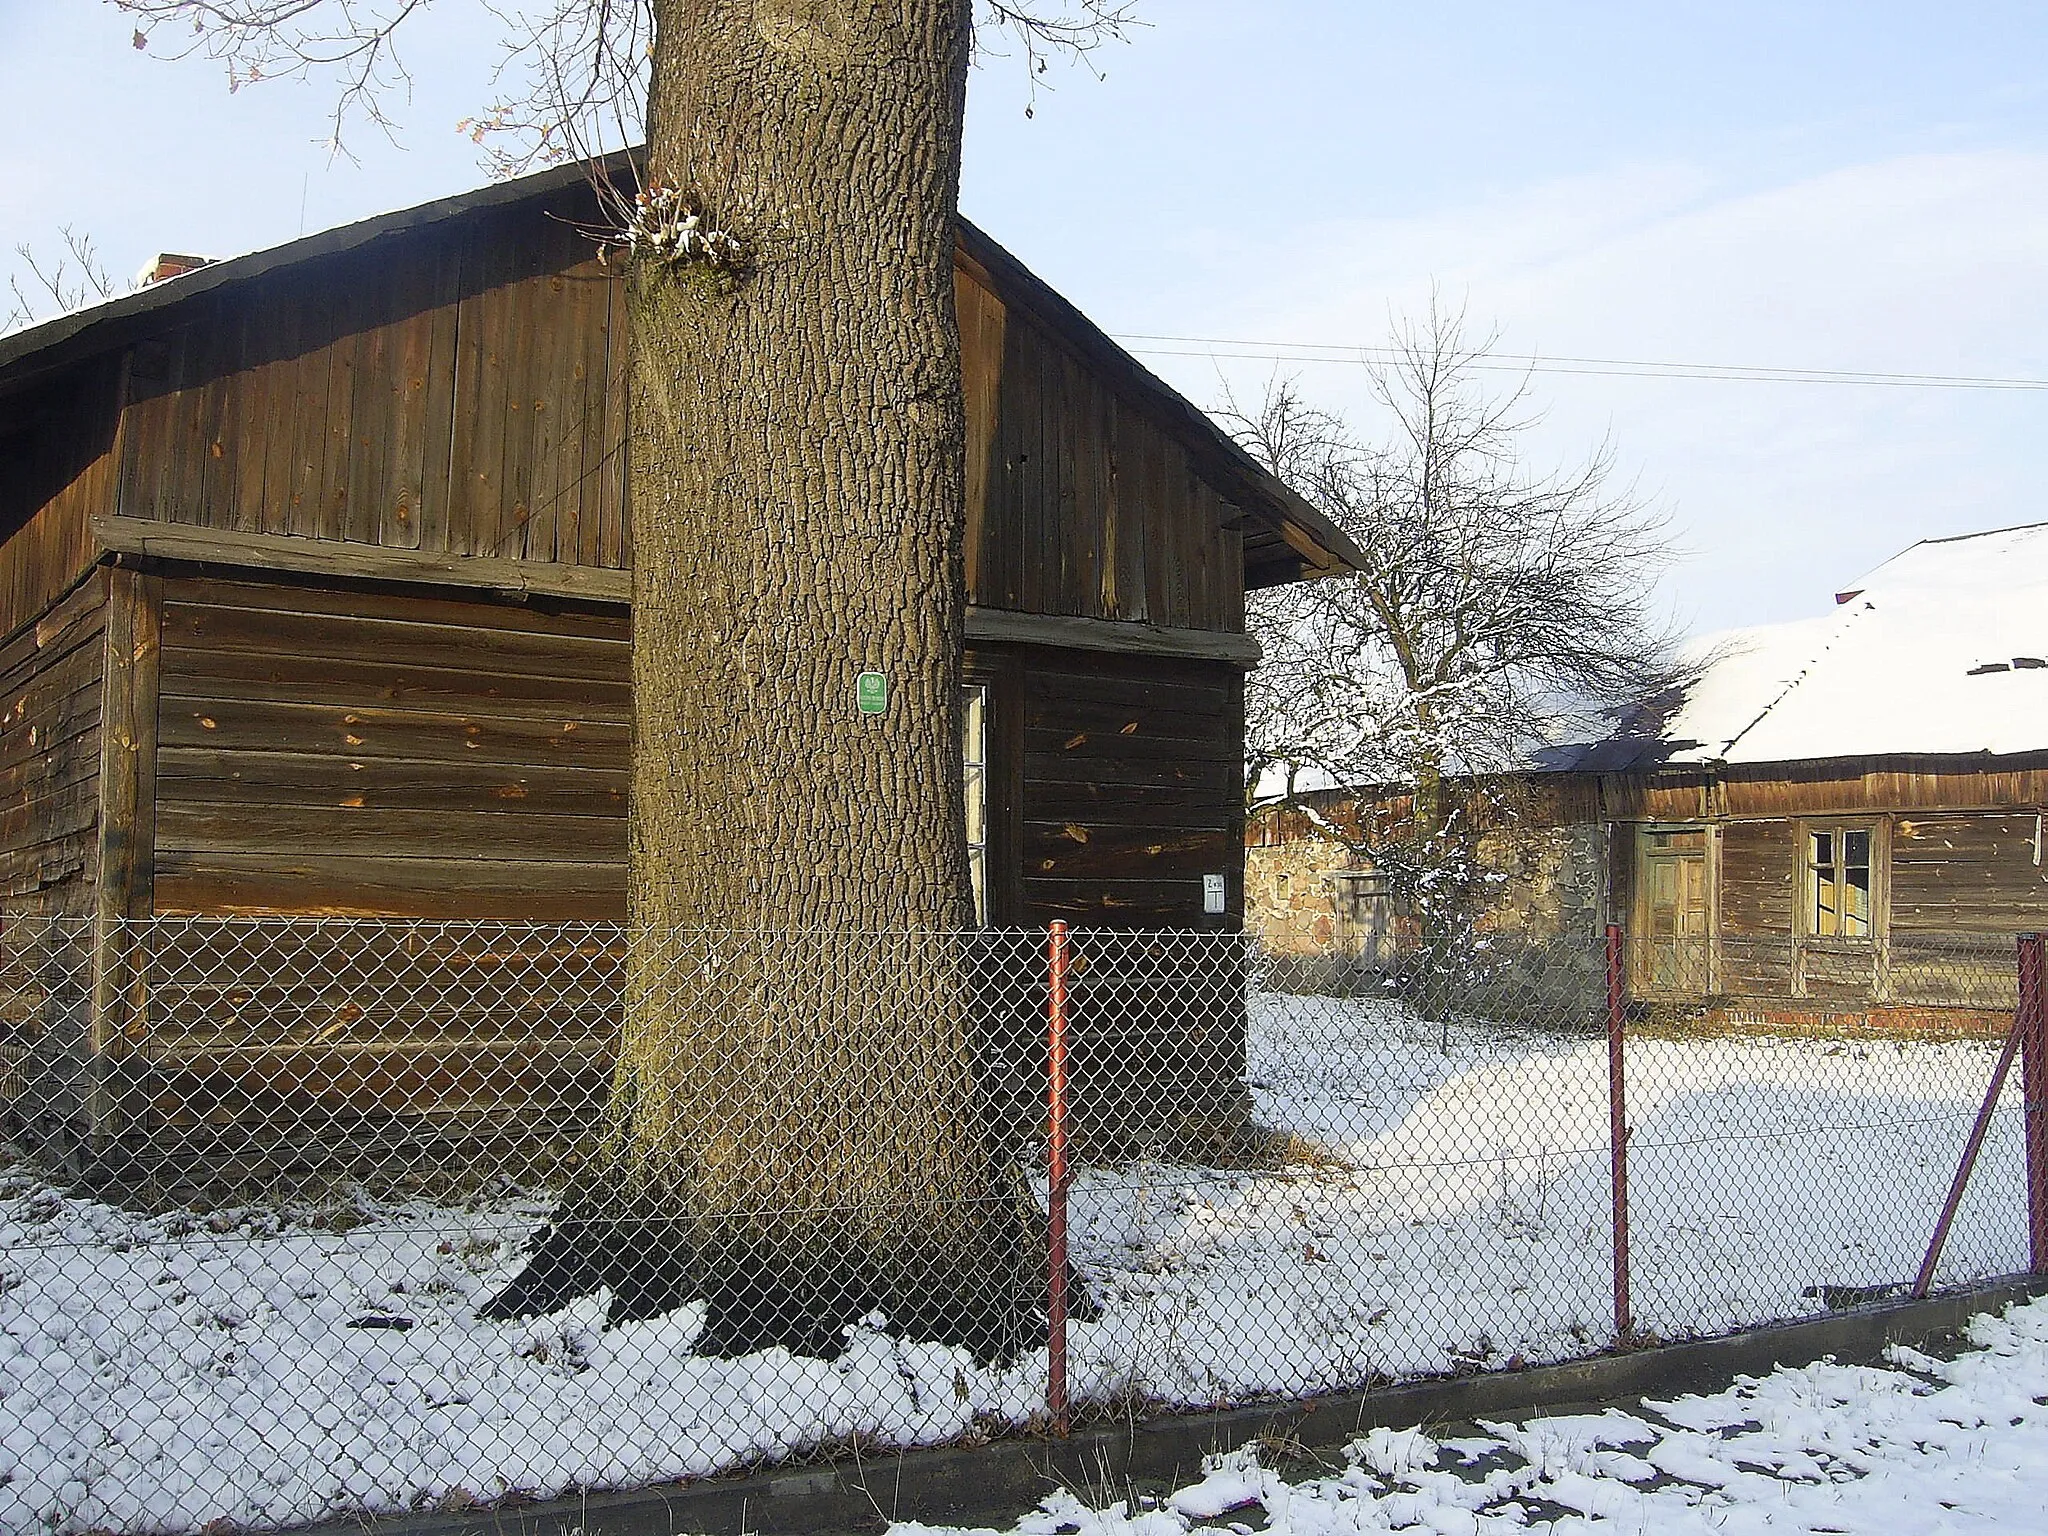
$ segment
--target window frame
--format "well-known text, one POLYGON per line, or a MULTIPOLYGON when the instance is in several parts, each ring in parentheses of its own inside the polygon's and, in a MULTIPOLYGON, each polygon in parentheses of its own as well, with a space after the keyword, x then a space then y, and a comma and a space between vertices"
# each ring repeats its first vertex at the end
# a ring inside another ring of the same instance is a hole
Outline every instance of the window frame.
MULTIPOLYGON (((1021 837, 1018 815, 1022 796, 1021 773, 1022 701, 1021 668, 1016 659, 1001 653, 967 653, 959 679, 960 689, 985 689, 983 752, 985 764, 983 782, 987 840, 983 854, 983 928, 1010 928, 1021 922, 1021 883, 1018 851, 1021 837)), ((965 766, 963 739, 963 790, 965 766)))
POLYGON ((993 926, 991 919, 993 899, 991 872, 993 815, 991 802, 992 760, 991 745, 994 690, 989 679, 963 674, 960 681, 963 813, 975 926, 983 929, 993 926))
POLYGON ((1802 938, 1826 944, 1867 947, 1878 943, 1883 926, 1886 837, 1882 817, 1809 819, 1800 821, 1797 854, 1799 863, 1798 930, 1802 938), (1850 893, 1859 889, 1851 875, 1859 868, 1863 874, 1861 915, 1851 912, 1850 893), (1858 836, 1864 838, 1863 859, 1849 858, 1849 841, 1858 836), (1848 924, 1860 921, 1861 931, 1843 931, 1848 924))

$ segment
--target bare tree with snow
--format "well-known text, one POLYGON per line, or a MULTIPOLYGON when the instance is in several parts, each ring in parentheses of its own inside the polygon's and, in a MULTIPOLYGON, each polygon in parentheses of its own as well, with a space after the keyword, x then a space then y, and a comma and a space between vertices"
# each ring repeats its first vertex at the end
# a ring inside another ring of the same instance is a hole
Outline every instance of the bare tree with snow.
POLYGON ((1494 338, 1472 339, 1464 314, 1433 304, 1422 320, 1399 323, 1382 361, 1370 366, 1373 392, 1391 419, 1388 439, 1369 445, 1341 417, 1306 402, 1291 381, 1275 385, 1254 412, 1230 411, 1232 428, 1253 453, 1354 537, 1369 559, 1357 575, 1256 593, 1249 619, 1267 654, 1248 686, 1247 792, 1251 806, 1300 805, 1306 789, 1334 789, 1398 812, 1327 829, 1371 859, 1431 935, 1455 927, 1484 878, 1473 853, 1481 823, 1513 817, 1510 775, 1537 745, 1598 728, 1601 717, 1671 686, 1673 638, 1653 614, 1654 586, 1670 555, 1662 519, 1613 479, 1613 454, 1604 442, 1577 467, 1549 474, 1531 470, 1524 459, 1533 413, 1526 380, 1505 391, 1485 387, 1494 338))

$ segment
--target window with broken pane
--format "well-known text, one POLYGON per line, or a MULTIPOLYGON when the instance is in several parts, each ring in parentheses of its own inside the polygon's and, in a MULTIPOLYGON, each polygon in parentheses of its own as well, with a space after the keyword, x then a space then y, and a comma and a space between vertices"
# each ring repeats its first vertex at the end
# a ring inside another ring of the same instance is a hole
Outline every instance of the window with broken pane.
POLYGON ((1872 831, 1868 828, 1832 828, 1809 831, 1808 885, 1809 895, 1809 933, 1821 937, 1868 938, 1872 932, 1872 831))

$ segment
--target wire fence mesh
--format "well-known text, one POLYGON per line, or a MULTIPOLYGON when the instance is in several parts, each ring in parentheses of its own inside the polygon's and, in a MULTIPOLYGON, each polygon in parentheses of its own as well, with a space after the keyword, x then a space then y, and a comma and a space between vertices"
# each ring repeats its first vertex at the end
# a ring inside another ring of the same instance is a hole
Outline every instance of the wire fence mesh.
MULTIPOLYGON (((1076 931, 1055 989, 1046 933, 632 933, 615 925, 160 919, 106 925, 16 920, 0 934, 0 1093, 20 1155, 0 1173, 0 1531, 247 1529, 663 1482, 780 1458, 1044 1430, 1055 1368, 1077 1415, 1220 1406, 1567 1358, 1614 1346, 1713 1333, 1903 1293, 1921 1263, 2021 1001, 2010 939, 1945 938, 1856 947, 1629 937, 1613 976, 1605 941, 1527 943, 1463 934, 1371 966, 1335 953, 1275 954, 1228 932, 1076 931), (1617 1296, 1617 1194, 1625 1188, 1627 1281, 1617 1296), (1053 1278, 1070 1304, 1065 1329, 1047 1328, 1053 1278), (1046 1163, 1057 1138, 1069 1172, 1055 1188, 1046 1163)), ((2017 1071, 1996 1099, 1935 1278, 1945 1287, 2029 1267, 2026 1113, 2017 1071)))

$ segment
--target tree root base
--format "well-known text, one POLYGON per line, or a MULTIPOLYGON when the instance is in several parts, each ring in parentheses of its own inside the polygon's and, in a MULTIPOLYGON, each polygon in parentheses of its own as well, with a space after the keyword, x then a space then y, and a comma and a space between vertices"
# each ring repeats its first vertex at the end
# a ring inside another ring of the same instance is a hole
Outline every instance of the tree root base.
MULTIPOLYGON (((946 1242, 904 1244, 886 1253, 867 1253, 849 1241, 720 1232, 708 1241, 702 1226, 677 1219, 631 1220, 568 1217, 540 1229, 522 1271, 477 1310, 485 1320, 512 1320, 549 1314, 584 1296, 609 1289, 608 1325, 650 1319, 698 1302, 706 1306, 706 1323, 694 1347, 698 1356, 733 1358, 770 1349, 829 1360, 841 1355, 853 1330, 865 1324, 904 1338, 966 1347, 980 1364, 1009 1363, 1047 1341, 1043 1296, 1044 1249, 1028 1242, 1017 1221, 994 1222, 946 1242)), ((1083 1320, 1097 1315, 1085 1287, 1069 1265, 1070 1315, 1083 1320)))

